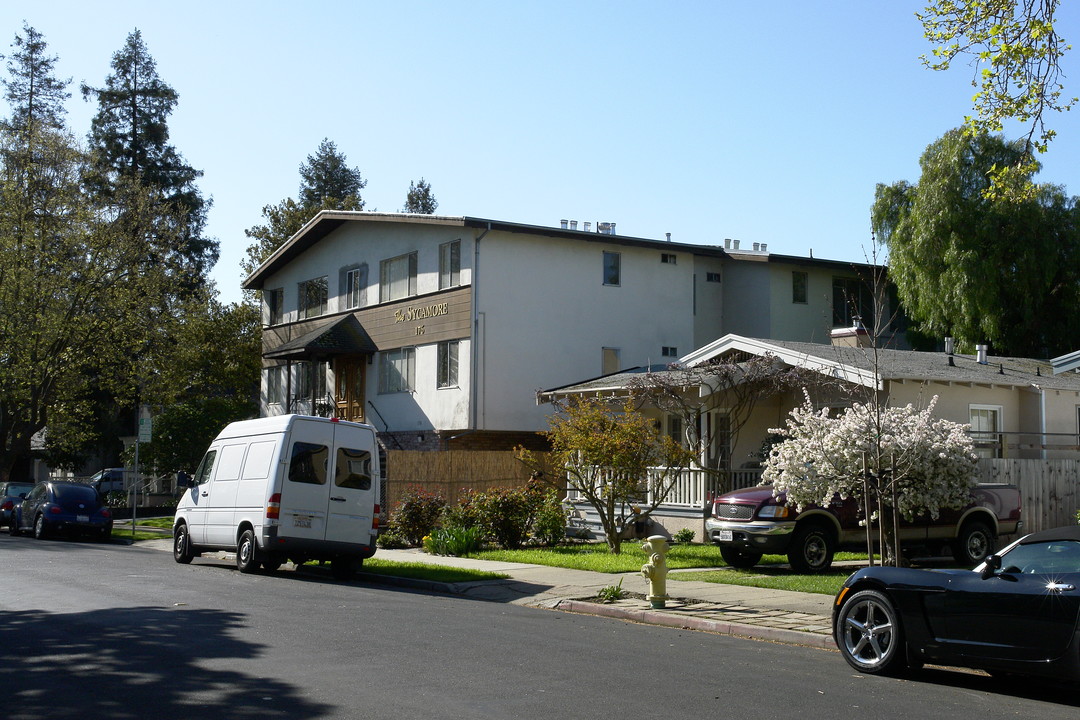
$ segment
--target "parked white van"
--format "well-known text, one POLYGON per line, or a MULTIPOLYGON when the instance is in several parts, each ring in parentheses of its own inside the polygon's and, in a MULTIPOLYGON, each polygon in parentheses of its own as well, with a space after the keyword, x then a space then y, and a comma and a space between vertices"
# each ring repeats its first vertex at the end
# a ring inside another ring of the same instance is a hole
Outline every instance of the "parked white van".
POLYGON ((193 477, 178 476, 178 485, 185 490, 177 505, 173 526, 174 560, 183 564, 207 550, 235 550, 238 570, 247 573, 259 569, 275 571, 288 559, 297 564, 310 560, 330 561, 334 577, 349 579, 362 561, 375 553, 379 511, 379 470, 375 431, 370 425, 309 416, 284 415, 230 423, 212 442, 193 477))

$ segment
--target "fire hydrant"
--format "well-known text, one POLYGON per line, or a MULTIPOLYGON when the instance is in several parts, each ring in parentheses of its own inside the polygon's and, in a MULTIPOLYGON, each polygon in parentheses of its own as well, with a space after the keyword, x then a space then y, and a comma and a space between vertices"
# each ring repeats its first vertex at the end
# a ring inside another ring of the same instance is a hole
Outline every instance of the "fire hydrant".
POLYGON ((641 548, 648 553, 650 558, 649 562, 642 567, 641 573, 643 577, 649 581, 650 592, 647 598, 654 609, 666 608, 666 600, 670 598, 666 593, 666 579, 668 571, 666 563, 666 556, 668 549, 666 538, 661 535, 655 535, 647 538, 641 548))

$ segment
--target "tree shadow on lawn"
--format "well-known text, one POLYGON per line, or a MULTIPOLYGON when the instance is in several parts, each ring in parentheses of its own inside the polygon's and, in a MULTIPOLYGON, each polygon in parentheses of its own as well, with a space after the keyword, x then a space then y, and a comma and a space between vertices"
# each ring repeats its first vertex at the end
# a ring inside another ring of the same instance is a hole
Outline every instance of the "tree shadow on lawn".
POLYGON ((261 655, 261 646, 237 638, 246 628, 242 613, 198 609, 141 607, 90 611, 79 613, 54 613, 42 610, 0 612, 0 685, 4 690, 1 714, 9 720, 87 718, 175 718, 210 717, 220 720, 285 717, 300 720, 325 716, 333 708, 303 698, 299 688, 269 678, 251 675, 236 669, 220 669, 222 660, 247 660, 261 655), (203 661, 213 661, 214 669, 203 661))

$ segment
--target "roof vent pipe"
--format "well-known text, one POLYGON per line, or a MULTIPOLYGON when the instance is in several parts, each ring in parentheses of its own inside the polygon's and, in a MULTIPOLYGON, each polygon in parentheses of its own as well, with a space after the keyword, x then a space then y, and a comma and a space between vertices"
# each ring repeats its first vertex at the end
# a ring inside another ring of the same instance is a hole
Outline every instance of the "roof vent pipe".
POLYGON ((944 349, 946 354, 950 356, 954 355, 954 338, 947 336, 944 340, 944 349))
POLYGON ((988 346, 985 344, 976 345, 977 363, 985 365, 989 361, 987 360, 988 346))
POLYGON ((591 230, 591 222, 586 220, 583 224, 584 233, 585 232, 590 232, 591 230))
POLYGON ((567 229, 568 227, 568 220, 563 218, 560 222, 561 229, 567 229))
POLYGON ((738 250, 740 245, 740 240, 738 239, 733 239, 732 241, 734 250, 738 250))
POLYGON ((731 242, 732 242, 730 238, 725 238, 724 243, 725 249, 731 250, 731 242))
POLYGON ((760 246, 760 250, 763 252, 767 252, 767 244, 765 243, 761 243, 760 246))
POLYGON ((758 242, 754 242, 752 247, 754 251, 759 251, 760 249, 760 243, 758 242))
POLYGON ((666 240, 667 242, 671 242, 671 234, 670 232, 666 232, 665 234, 666 236, 666 240))
POLYGON ((569 224, 571 230, 577 230, 578 222, 577 220, 571 220, 570 219, 569 224))

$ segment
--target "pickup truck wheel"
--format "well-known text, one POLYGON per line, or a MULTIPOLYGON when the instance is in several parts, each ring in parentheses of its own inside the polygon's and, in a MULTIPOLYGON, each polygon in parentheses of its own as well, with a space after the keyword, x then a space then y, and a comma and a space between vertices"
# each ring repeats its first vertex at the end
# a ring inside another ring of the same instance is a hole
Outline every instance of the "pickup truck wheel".
POLYGON ((845 660, 854 668, 862 673, 889 675, 897 674, 905 669, 907 656, 899 614, 888 597, 876 590, 863 590, 852 595, 843 605, 836 618, 834 633, 836 643, 845 660))
POLYGON ((807 574, 826 572, 831 565, 835 550, 835 543, 830 532, 821 525, 797 525, 792 536, 788 552, 788 559, 791 566, 797 572, 807 574))
POLYGON ((257 551, 253 530, 245 530, 241 535, 236 548, 236 562, 238 570, 242 573, 253 573, 259 568, 260 564, 256 559, 257 551))
POLYGON ((969 521, 963 525, 959 534, 953 545, 953 556, 957 563, 966 566, 973 566, 979 563, 994 551, 995 539, 993 532, 987 524, 981 521, 969 521))
POLYGON ((729 566, 739 569, 747 569, 751 568, 759 562, 762 556, 762 553, 747 551, 739 548, 728 546, 720 546, 720 552, 722 557, 729 566))

